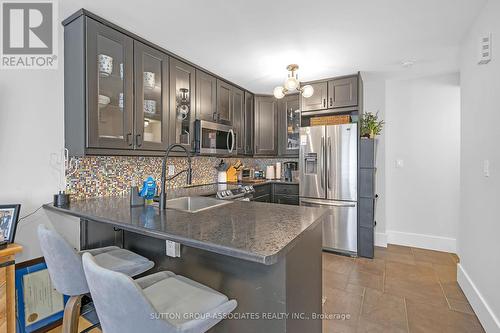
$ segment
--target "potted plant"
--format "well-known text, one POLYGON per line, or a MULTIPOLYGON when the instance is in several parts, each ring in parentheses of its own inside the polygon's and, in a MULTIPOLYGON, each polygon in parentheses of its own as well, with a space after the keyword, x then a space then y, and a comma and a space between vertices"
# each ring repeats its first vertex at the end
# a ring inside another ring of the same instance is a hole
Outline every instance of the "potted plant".
POLYGON ((365 112, 360 119, 360 133, 361 137, 373 139, 378 135, 380 135, 381 132, 385 123, 384 121, 378 119, 378 112, 374 114, 370 112, 365 112))

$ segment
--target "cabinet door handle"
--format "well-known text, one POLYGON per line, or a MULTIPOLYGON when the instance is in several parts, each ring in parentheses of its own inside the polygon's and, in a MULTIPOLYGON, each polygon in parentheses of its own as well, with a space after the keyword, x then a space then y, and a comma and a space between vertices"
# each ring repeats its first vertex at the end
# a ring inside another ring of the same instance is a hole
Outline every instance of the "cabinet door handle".
POLYGON ((323 99, 323 107, 326 107, 326 99, 323 99))
POLYGON ((215 122, 217 119, 217 113, 213 113, 213 117, 212 117, 215 122))
POLYGON ((330 97, 330 106, 333 106, 333 99, 334 98, 330 97))
POLYGON ((137 134, 136 137, 136 145, 139 147, 141 147, 143 142, 142 137, 142 135, 141 134, 137 134))
POLYGON ((127 138, 127 142, 128 146, 132 146, 133 144, 132 137, 132 133, 127 133, 126 138, 127 138))

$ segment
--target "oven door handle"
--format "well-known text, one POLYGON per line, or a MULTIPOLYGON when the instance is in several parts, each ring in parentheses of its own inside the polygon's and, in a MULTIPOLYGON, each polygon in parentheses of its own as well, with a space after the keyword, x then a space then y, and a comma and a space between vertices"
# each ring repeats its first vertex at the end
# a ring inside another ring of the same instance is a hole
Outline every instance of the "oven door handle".
POLYGON ((228 132, 227 139, 227 143, 228 151, 231 155, 232 154, 234 149, 235 143, 235 134, 232 128, 228 132), (230 135, 232 139, 231 146, 229 149, 229 141, 230 135))

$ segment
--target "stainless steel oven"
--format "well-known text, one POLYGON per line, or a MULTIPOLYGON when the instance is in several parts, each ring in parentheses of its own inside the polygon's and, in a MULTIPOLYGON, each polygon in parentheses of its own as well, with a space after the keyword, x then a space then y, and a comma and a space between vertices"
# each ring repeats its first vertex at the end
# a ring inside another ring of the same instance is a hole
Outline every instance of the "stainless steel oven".
POLYGON ((196 153, 204 155, 236 155, 236 135, 232 127, 227 125, 216 123, 200 120, 196 120, 195 125, 195 147, 196 153))

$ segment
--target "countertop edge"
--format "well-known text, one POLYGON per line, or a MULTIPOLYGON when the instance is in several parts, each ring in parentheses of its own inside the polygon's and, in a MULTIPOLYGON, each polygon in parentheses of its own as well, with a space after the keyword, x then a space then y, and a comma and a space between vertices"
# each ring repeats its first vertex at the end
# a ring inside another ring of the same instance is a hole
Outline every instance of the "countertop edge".
POLYGON ((52 204, 45 204, 42 208, 52 211, 76 217, 112 225, 121 229, 160 239, 175 241, 183 245, 209 251, 215 253, 253 262, 266 265, 272 265, 278 262, 278 260, 286 255, 306 233, 317 226, 324 217, 327 212, 326 210, 300 234, 288 243, 285 247, 273 254, 265 256, 256 255, 248 252, 208 242, 201 242, 174 235, 152 231, 141 228, 137 228, 112 220, 83 213, 78 213, 62 207, 56 207, 52 204))

